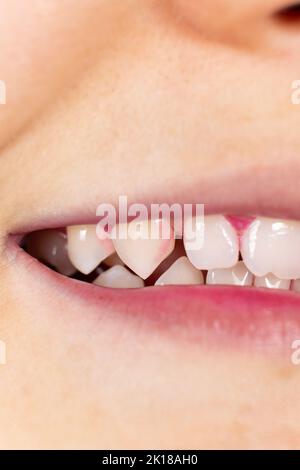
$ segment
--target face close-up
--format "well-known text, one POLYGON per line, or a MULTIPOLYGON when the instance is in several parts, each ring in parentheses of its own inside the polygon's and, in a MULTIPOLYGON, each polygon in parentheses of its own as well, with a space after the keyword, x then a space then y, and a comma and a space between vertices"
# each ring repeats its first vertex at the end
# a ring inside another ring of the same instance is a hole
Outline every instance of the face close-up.
POLYGON ((300 63, 300 3, 287 0, 41 0, 0 0, 0 449, 300 449, 300 63), (150 209, 163 204, 165 209, 156 218, 150 209), (125 222, 119 201, 129 209, 125 222), (167 207, 175 210, 166 223, 167 207), (158 237, 149 229, 158 227, 158 237))

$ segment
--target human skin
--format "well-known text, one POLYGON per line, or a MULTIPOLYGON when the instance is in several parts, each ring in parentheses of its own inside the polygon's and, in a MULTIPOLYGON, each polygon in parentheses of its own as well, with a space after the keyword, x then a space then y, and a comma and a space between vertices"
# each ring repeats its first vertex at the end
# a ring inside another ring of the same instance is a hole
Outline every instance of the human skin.
POLYGON ((180 336, 174 328, 150 328, 121 309, 111 316, 94 305, 50 286, 8 253, 7 238, 23 227, 60 214, 65 219, 89 217, 100 202, 116 202, 119 194, 126 194, 131 201, 173 200, 205 203, 211 212, 249 214, 299 218, 300 193, 297 189, 300 175, 300 107, 291 104, 291 83, 300 77, 299 49, 300 29, 277 23, 271 15, 290 3, 282 0, 202 0, 55 0, 42 2, 13 0, 8 3, 0 0, 0 73, 7 86, 7 104, 0 107, 1 168, 0 173, 0 337, 7 345, 7 364, 0 366, 0 448, 205 448, 299 448, 299 404, 300 368, 292 364, 288 356, 236 344, 226 345, 212 341, 211 347, 192 340, 182 324, 180 336))

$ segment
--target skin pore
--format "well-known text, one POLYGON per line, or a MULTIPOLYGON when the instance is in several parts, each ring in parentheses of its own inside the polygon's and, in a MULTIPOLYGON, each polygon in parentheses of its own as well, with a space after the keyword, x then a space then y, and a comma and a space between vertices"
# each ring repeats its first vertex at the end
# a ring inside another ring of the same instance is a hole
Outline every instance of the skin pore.
POLYGON ((215 345, 211 349, 189 340, 185 332, 152 328, 121 311, 112 316, 58 290, 49 294, 49 286, 7 253, 6 244, 8 235, 53 214, 68 216, 75 212, 84 220, 100 202, 116 202, 119 194, 126 194, 130 200, 197 202, 220 208, 237 191, 233 212, 248 213, 254 206, 258 214, 299 218, 300 136, 299 129, 300 107, 291 104, 291 83, 300 77, 299 51, 300 31, 276 20, 275 13, 290 4, 282 0, 163 0, 49 0, 40 1, 0 0, 0 79, 6 82, 8 104, 0 106, 0 337, 7 345, 7 364, 0 366, 0 448, 299 448, 299 405, 300 368, 292 364, 290 358, 215 345))

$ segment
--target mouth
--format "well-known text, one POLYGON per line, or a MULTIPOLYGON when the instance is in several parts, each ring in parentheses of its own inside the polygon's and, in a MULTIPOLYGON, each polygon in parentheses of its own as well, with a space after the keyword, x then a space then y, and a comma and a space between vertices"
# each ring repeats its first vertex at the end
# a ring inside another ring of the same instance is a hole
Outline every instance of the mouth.
MULTIPOLYGON (((59 292, 67 298, 97 310, 99 315, 124 316, 147 327, 150 332, 154 328, 185 340, 194 341, 205 347, 238 347, 274 354, 290 358, 292 343, 300 337, 300 221, 256 216, 231 216, 220 214, 212 214, 204 216, 203 231, 203 243, 200 249, 191 248, 186 237, 187 230, 184 225, 182 239, 176 239, 173 224, 168 239, 145 237, 141 239, 99 239, 96 224, 71 225, 59 228, 45 228, 27 233, 21 236, 13 236, 9 239, 8 250, 19 265, 55 293, 59 292)), ((138 224, 140 233, 149 233, 149 220, 138 224)), ((125 225, 127 231, 138 226, 134 220, 125 225)))

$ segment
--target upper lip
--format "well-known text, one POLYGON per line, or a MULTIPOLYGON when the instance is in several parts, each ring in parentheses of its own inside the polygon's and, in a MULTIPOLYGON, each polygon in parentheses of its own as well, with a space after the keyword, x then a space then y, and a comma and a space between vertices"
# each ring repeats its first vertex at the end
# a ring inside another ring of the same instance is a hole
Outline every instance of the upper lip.
MULTIPOLYGON (((289 165, 286 161, 285 165, 277 164, 260 168, 250 167, 233 171, 224 169, 221 175, 208 173, 198 176, 196 182, 191 186, 187 186, 184 181, 180 181, 176 185, 167 183, 162 186, 158 180, 155 190, 144 188, 143 194, 137 194, 132 187, 128 188, 128 204, 139 202, 149 206, 154 203, 204 204, 205 214, 217 214, 247 216, 263 216, 296 220, 300 219, 300 192, 298 188, 300 176, 300 168, 294 164, 289 165)), ((72 200, 68 200, 68 193, 63 194, 63 199, 54 195, 48 208, 38 206, 32 207, 29 216, 24 216, 22 210, 18 210, 14 219, 11 223, 10 234, 17 235, 24 234, 36 230, 55 228, 86 223, 97 223, 96 210, 99 203, 109 203, 117 206, 119 194, 116 194, 108 200, 100 191, 94 191, 88 190, 88 198, 83 191, 80 205, 75 206, 72 200)))

